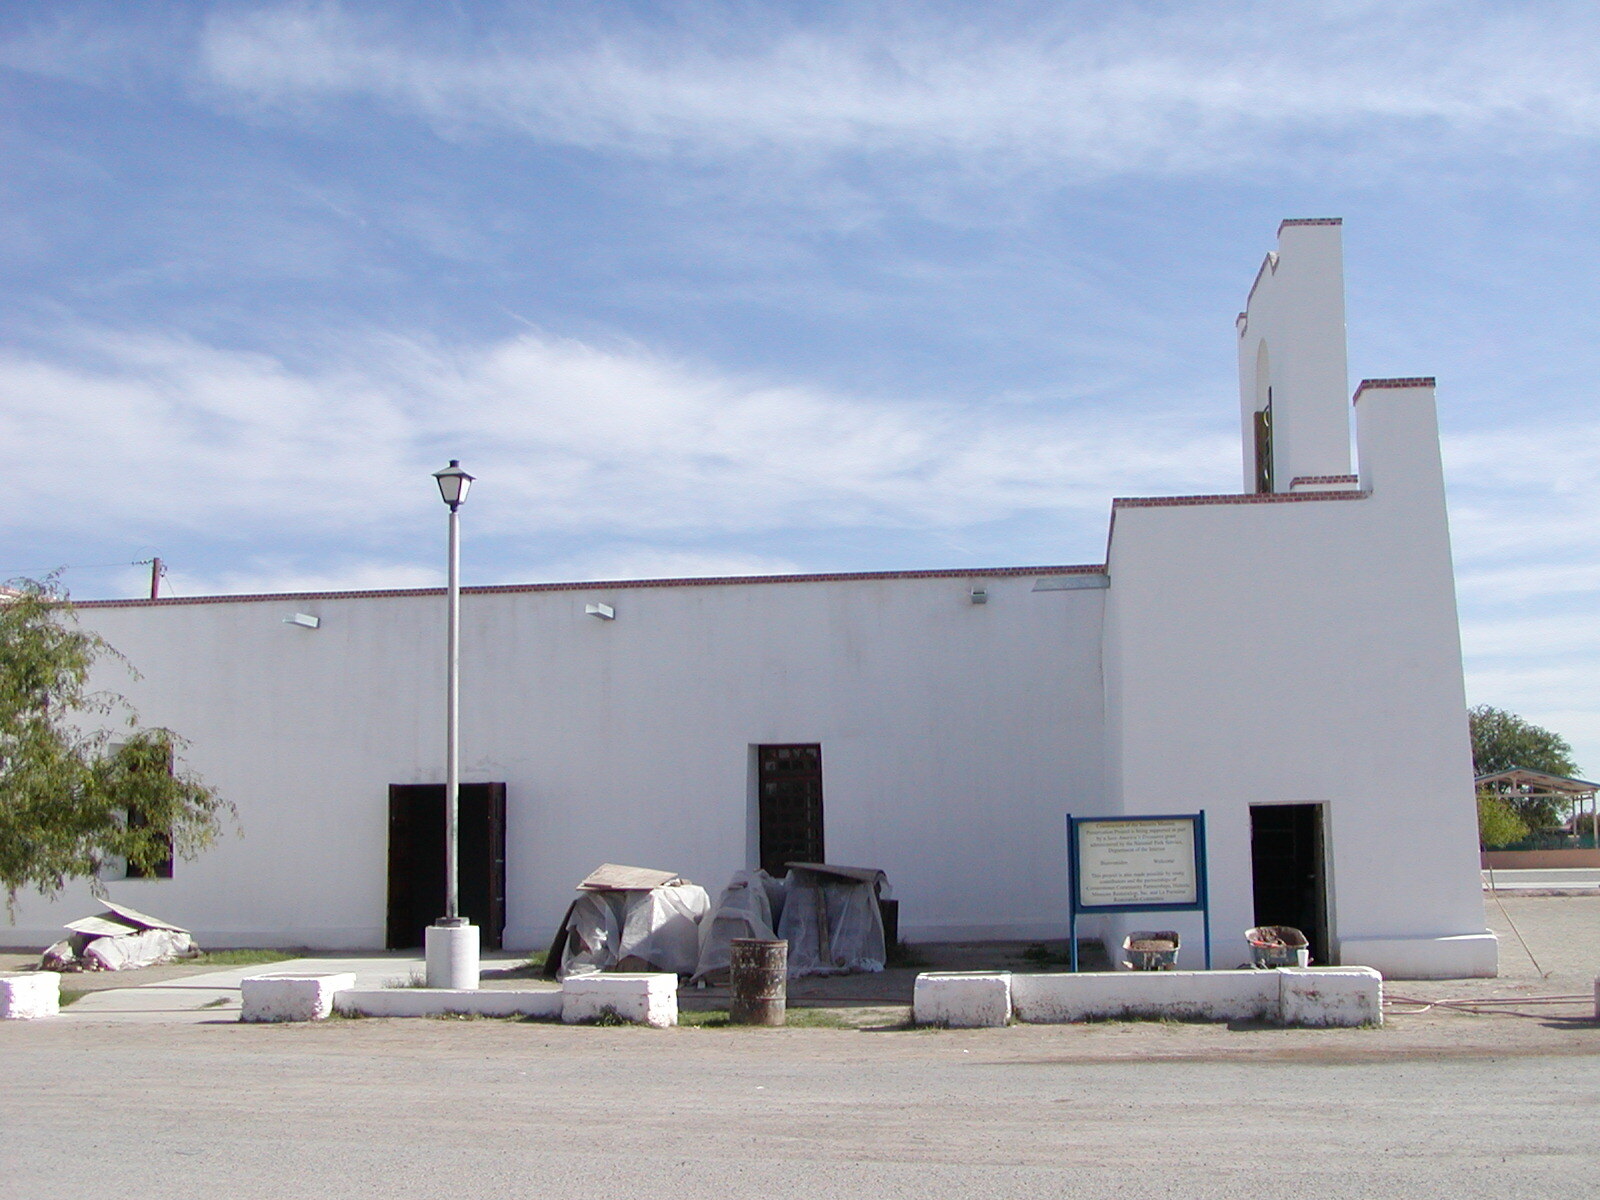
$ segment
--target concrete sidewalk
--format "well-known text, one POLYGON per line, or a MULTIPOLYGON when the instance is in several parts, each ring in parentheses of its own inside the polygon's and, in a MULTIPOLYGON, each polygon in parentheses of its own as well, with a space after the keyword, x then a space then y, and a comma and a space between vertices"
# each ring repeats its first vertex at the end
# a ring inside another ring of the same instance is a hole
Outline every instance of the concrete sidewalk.
POLYGON ((305 958, 212 971, 137 985, 85 991, 61 1012, 63 1017, 75 1020, 98 1020, 170 1022, 237 1021, 240 1009, 240 980, 261 974, 355 973, 358 987, 377 988, 406 982, 424 971, 423 959, 387 957, 327 957, 305 958))

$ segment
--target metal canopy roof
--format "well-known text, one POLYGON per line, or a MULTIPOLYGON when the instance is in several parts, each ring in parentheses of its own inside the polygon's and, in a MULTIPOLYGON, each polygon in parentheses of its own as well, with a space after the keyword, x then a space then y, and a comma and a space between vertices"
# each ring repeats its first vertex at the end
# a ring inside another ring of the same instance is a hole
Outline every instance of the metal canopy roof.
POLYGON ((1547 795, 1571 798, 1594 796, 1600 789, 1600 784, 1575 778, 1563 777, 1525 768, 1514 768, 1477 777, 1474 784, 1478 789, 1493 788, 1504 790, 1514 789, 1525 795, 1547 795))

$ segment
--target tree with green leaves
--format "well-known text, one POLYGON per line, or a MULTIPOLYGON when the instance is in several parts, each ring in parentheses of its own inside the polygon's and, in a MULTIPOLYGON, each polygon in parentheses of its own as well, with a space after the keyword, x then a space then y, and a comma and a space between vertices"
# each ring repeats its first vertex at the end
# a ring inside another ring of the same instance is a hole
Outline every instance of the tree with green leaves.
POLYGON ((1503 847, 1527 837, 1529 829, 1507 798, 1491 790, 1485 789, 1477 792, 1478 823, 1481 847, 1488 850, 1503 847))
MULTIPOLYGON (((1477 705, 1468 711, 1474 772, 1478 777, 1520 768, 1568 778, 1576 776, 1579 770, 1572 761, 1570 744, 1558 734, 1533 724, 1518 715, 1487 705, 1477 705)), ((1509 792, 1504 798, 1516 815, 1529 829, 1535 830, 1560 824, 1564 814, 1559 800, 1546 796, 1520 796, 1509 792)))
POLYGON ((56 895, 70 878, 85 878, 99 891, 99 876, 110 861, 124 860, 131 874, 154 873, 175 854, 191 859, 219 835, 222 815, 234 809, 177 761, 182 741, 168 729, 143 727, 131 705, 118 694, 90 689, 90 674, 97 661, 108 659, 132 666, 100 637, 79 627, 69 599, 50 580, 13 580, 0 595, 0 885, 6 889, 10 912, 23 888, 56 895))

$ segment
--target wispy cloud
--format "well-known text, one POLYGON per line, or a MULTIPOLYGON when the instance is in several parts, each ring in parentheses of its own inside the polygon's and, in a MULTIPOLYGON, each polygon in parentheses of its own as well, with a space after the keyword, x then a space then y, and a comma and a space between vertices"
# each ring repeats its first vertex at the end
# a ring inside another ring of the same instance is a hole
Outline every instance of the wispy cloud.
POLYGON ((539 334, 463 349, 388 336, 353 345, 342 364, 296 369, 274 358, 151 333, 84 333, 57 356, 0 352, 0 438, 33 450, 13 471, 13 485, 34 503, 0 514, 0 528, 88 531, 181 529, 240 539, 289 530, 300 542, 344 536, 380 545, 427 503, 415 481, 454 455, 485 479, 474 497, 476 527, 512 537, 531 529, 620 539, 835 527, 968 528, 1035 512, 1103 517, 1113 492, 1212 489, 1232 474, 1230 441, 1167 411, 1072 413, 1032 406, 932 403, 896 397, 848 396, 808 384, 740 376, 666 358, 634 345, 601 346, 539 334))
POLYGON ((552 563, 549 572, 552 579, 577 581, 685 578, 787 574, 801 572, 804 568, 792 559, 779 556, 712 550, 680 550, 643 543, 623 544, 599 549, 552 563))
POLYGON ((643 155, 936 155, 952 170, 1051 168, 1091 176, 1147 171, 1188 173, 1273 158, 1286 166, 1311 132, 1319 155, 1341 141, 1349 154, 1362 154, 1377 130, 1401 132, 1419 153, 1443 140, 1493 146, 1515 129, 1520 147, 1592 135, 1600 125, 1600 88, 1594 72, 1595 16, 1579 7, 1504 10, 1472 5, 1357 3, 1306 9, 1251 3, 1222 13, 1212 5, 1121 13, 1115 22, 1083 6, 961 10, 921 5, 915 20, 874 9, 845 25, 811 26, 766 11, 754 22, 746 9, 701 9, 699 17, 646 25, 611 12, 604 27, 581 25, 552 5, 472 39, 423 33, 330 4, 219 12, 207 25, 201 44, 203 78, 220 92, 262 108, 298 110, 339 99, 370 99, 421 118, 451 138, 508 132, 552 143, 643 155))

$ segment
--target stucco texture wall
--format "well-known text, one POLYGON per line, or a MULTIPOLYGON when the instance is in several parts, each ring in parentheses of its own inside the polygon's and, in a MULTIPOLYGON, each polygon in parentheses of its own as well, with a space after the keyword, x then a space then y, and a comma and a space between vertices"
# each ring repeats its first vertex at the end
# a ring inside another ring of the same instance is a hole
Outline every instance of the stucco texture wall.
MULTIPOLYGON (((1033 591, 1033 574, 650 587, 624 585, 468 594, 463 598, 462 780, 507 783, 507 946, 543 946, 583 875, 604 860, 678 870, 714 892, 750 861, 750 746, 770 742, 821 742, 828 858, 885 869, 902 903, 902 932, 913 938, 1058 935, 1067 910, 1061 813, 1104 805, 1099 637, 1104 590, 1033 591), (595 600, 616 608, 611 622, 584 614, 595 600), (981 582, 989 602, 973 605, 969 591, 981 582)), ((363 947, 383 944, 387 880, 387 785, 443 780, 444 598, 413 594, 90 607, 82 615, 143 672, 138 682, 108 674, 104 682, 127 692, 149 722, 169 725, 192 741, 186 759, 238 807, 242 829, 163 880, 113 882, 112 897, 194 929, 202 943, 363 947), (297 610, 321 617, 317 630, 283 623, 297 610)), ((54 905, 27 898, 4 942, 52 941, 59 926, 94 906, 80 886, 54 905)))
POLYGON ((1230 953, 1244 951, 1241 931, 1253 923, 1249 810, 1252 804, 1291 803, 1325 805, 1331 933, 1336 944, 1348 939, 1433 939, 1483 932, 1471 790, 1455 605, 1431 394, 1413 390, 1366 399, 1359 433, 1365 497, 1118 508, 1111 548, 1106 653, 1113 802, 1129 813, 1207 810, 1215 939, 1230 953))

